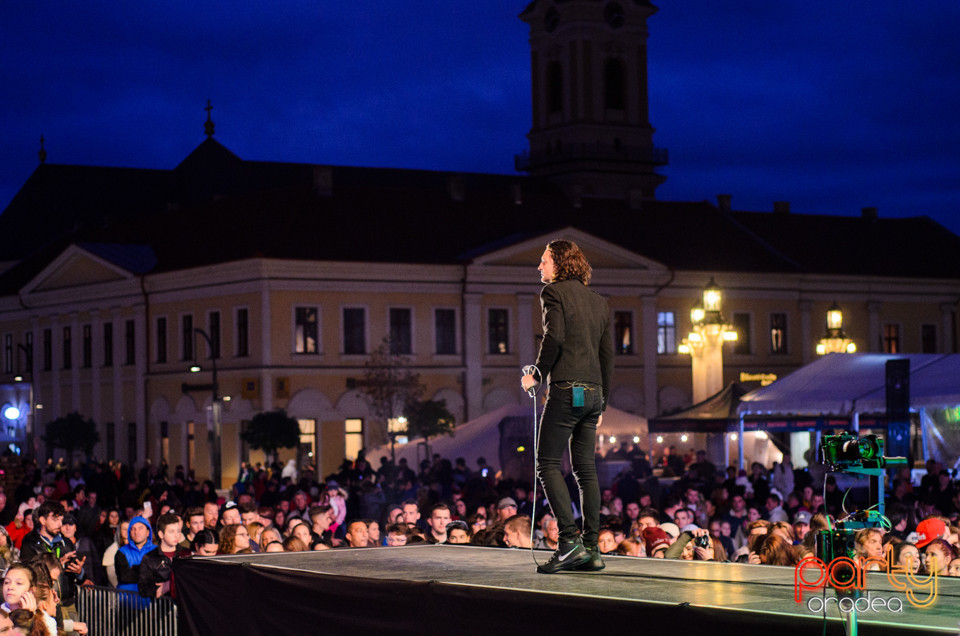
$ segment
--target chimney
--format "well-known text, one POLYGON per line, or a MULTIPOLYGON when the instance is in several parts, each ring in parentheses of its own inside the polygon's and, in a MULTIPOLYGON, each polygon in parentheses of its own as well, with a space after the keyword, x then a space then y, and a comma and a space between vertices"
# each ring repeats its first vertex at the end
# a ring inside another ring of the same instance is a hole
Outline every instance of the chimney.
POLYGON ((463 201, 465 198, 465 180, 463 175, 455 174, 447 176, 447 191, 452 200, 457 201, 463 201))
POLYGON ((332 166, 315 165, 313 169, 313 188, 316 194, 323 196, 332 196, 332 166))
POLYGON ((786 215, 790 214, 790 201, 775 201, 773 205, 773 210, 775 214, 779 214, 786 215))
POLYGON ((717 198, 720 211, 725 212, 731 212, 731 205, 732 195, 726 194, 718 194, 717 198))
POLYGON ((878 218, 878 207, 863 207, 861 211, 862 217, 864 220, 871 221, 876 221, 878 218))

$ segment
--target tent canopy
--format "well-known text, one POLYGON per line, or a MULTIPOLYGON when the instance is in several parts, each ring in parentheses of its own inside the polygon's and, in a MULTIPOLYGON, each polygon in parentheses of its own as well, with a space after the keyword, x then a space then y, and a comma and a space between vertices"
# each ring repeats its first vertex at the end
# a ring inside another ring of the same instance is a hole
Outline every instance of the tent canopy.
POLYGON ((849 416, 855 413, 883 413, 886 409, 886 362, 895 359, 910 359, 909 397, 911 409, 951 407, 960 404, 960 354, 843 354, 837 353, 828 355, 765 387, 752 391, 741 398, 737 412, 745 416, 792 415, 804 416, 821 415, 849 416))
POLYGON ((673 414, 660 416, 649 419, 649 433, 668 433, 677 431, 690 430, 698 432, 724 432, 730 424, 738 420, 737 409, 740 399, 747 391, 741 384, 731 383, 719 392, 699 403, 673 414))

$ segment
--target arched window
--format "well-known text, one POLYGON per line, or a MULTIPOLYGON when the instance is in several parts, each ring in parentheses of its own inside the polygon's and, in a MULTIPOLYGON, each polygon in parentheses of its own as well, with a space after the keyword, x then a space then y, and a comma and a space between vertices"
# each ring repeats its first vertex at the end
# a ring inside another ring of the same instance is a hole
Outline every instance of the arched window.
POLYGON ((605 104, 607 109, 625 110, 625 84, 623 63, 619 59, 611 58, 606 61, 604 68, 605 90, 605 104))
POLYGON ((547 107, 548 113, 560 113, 563 109, 563 87, 562 68, 559 62, 554 61, 549 64, 547 71, 547 107))

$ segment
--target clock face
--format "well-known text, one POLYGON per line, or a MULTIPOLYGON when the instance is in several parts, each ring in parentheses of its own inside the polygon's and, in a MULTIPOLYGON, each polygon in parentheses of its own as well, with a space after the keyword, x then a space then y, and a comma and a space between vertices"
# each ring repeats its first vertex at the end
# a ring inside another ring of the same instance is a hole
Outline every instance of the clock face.
POLYGON ((555 8, 550 8, 545 15, 544 20, 544 24, 547 32, 551 32, 555 30, 559 23, 559 14, 555 8))
POLYGON ((604 20, 613 28, 619 28, 623 26, 625 18, 623 9, 619 3, 611 2, 604 7, 604 20))

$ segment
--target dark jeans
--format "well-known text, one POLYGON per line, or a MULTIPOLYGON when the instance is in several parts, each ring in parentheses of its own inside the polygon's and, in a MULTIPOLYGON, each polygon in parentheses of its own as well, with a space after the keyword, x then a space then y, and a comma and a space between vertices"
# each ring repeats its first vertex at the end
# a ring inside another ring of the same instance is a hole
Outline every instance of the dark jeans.
POLYGON ((597 546, 599 529, 600 495, 595 458, 596 436, 596 424, 602 412, 602 395, 599 387, 584 391, 584 406, 573 408, 573 391, 568 382, 550 386, 547 400, 542 417, 538 447, 538 474, 553 513, 557 520, 561 541, 570 542, 576 539, 578 531, 571 506, 570 496, 561 469, 561 461, 564 448, 569 445, 571 464, 580 490, 583 525, 582 540, 586 546, 597 546))

